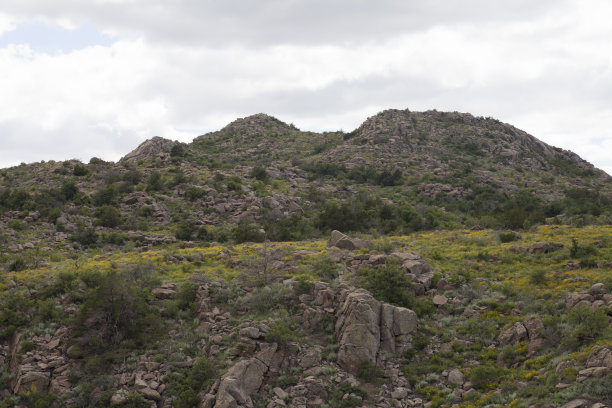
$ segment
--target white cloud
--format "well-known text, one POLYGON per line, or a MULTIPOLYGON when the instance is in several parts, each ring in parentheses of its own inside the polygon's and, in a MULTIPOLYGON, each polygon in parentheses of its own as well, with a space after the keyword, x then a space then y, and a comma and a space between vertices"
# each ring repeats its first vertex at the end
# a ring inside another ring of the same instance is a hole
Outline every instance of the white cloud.
POLYGON ((601 152, 610 147, 612 120, 612 55, 609 51, 612 29, 604 18, 612 13, 612 6, 604 1, 539 2, 534 8, 525 0, 505 2, 503 6, 484 1, 444 2, 385 1, 372 8, 370 2, 275 1, 169 2, 136 0, 83 2, 63 0, 58 2, 23 0, 1 8, 11 17, 0 17, 0 31, 18 19, 40 18, 71 28, 87 21, 103 31, 120 35, 111 46, 92 46, 70 52, 48 55, 19 44, 0 49, 0 141, 0 166, 44 159, 78 157, 86 161, 91 155, 115 160, 149 136, 158 135, 188 141, 200 133, 219 128, 238 117, 263 111, 307 130, 352 130, 370 115, 387 108, 455 110, 496 117, 521 128, 554 145, 574 150, 600 166, 612 166, 601 152))
POLYGON ((4 14, 0 13, 0 36, 1 36, 6 32, 13 30, 15 28, 16 24, 15 20, 8 16, 4 14))

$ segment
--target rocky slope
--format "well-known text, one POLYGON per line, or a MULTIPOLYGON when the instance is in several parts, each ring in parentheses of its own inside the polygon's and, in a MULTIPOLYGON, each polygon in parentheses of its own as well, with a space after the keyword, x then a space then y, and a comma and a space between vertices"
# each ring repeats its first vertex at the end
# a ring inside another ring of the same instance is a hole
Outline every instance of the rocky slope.
POLYGON ((489 118, 476 118, 469 114, 388 110, 367 119, 359 128, 349 133, 337 132, 319 133, 303 132, 263 113, 234 121, 221 130, 198 137, 189 145, 154 137, 114 164, 93 157, 88 165, 74 161, 33 163, 0 171, 0 241, 11 242, 11 250, 27 244, 55 247, 83 243, 84 234, 94 227, 90 245, 127 241, 146 245, 169 242, 173 239, 219 241, 238 238, 282 240, 318 237, 333 229, 358 232, 407 233, 424 229, 468 227, 521 228, 546 222, 577 224, 610 222, 612 215, 612 178, 572 153, 554 148, 511 126, 489 118), (242 231, 235 231, 238 224, 244 224, 242 231))
MULTIPOLYGON (((526 250, 500 243, 478 244, 492 233, 475 236, 464 250, 447 243, 451 233, 432 242, 432 236, 397 238, 392 244, 356 239, 334 231, 326 245, 318 242, 199 248, 167 247, 164 253, 152 251, 105 254, 85 253, 75 271, 59 259, 37 270, 51 279, 40 279, 34 270, 3 276, 1 319, 14 327, 3 326, 0 353, 2 406, 101 407, 341 407, 520 406, 607 407, 612 401, 608 382, 612 375, 612 283, 609 278, 612 246, 600 241, 597 256, 604 260, 598 270, 566 268, 562 288, 531 277, 530 290, 519 291, 527 269, 536 270, 543 265, 569 264, 560 242, 548 245, 550 251, 540 250, 546 231, 525 234, 526 250), (471 272, 455 272, 465 265, 453 259, 453 250, 468 254, 471 247, 485 248, 490 258, 471 265, 471 272), (504 273, 492 278, 486 269, 496 267, 498 256, 518 253, 504 273), (437 259, 435 268, 413 249, 424 248, 437 259), (397 299, 396 293, 408 293, 415 298, 397 299), (107 306, 109 301, 119 306, 119 315, 107 306), (122 325, 123 319, 137 329, 136 333, 122 325), (387 252, 373 249, 383 243, 387 252)), ((558 232, 559 239, 584 239, 580 230, 570 229, 558 232)), ((604 237, 610 228, 597 231, 604 237)))
POLYGON ((308 407, 610 407, 612 377, 612 242, 612 178, 571 153, 554 148, 511 126, 492 119, 457 113, 388 110, 373 116, 352 132, 307 133, 262 113, 244 118, 186 144, 155 137, 145 142, 115 164, 101 160, 34 163, 0 170, 0 408, 17 407, 308 407))

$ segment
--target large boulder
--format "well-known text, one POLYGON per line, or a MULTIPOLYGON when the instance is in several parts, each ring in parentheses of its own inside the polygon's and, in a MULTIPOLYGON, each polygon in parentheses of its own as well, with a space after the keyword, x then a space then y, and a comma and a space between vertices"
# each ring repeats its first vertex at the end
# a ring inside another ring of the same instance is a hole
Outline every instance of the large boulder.
POLYGON ((25 365, 20 367, 17 377, 16 383, 13 389, 13 394, 21 394, 33 391, 44 392, 48 390, 50 382, 50 372, 35 371, 35 368, 28 365, 25 365))
POLYGON ((247 360, 240 361, 231 368, 221 379, 214 408, 234 408, 239 405, 254 406, 250 396, 258 391, 270 366, 273 357, 278 345, 274 344, 262 350, 253 357, 247 360))
POLYGON ((333 230, 327 244, 328 247, 335 247, 340 249, 353 250, 365 248, 368 246, 368 242, 357 238, 351 239, 346 235, 337 230, 333 230))
POLYGON ((503 346, 516 343, 528 339, 528 335, 527 330, 522 323, 517 322, 512 326, 508 329, 501 333, 498 338, 498 342, 503 346))
POLYGON ((563 244, 559 243, 537 242, 528 248, 528 252, 534 254, 543 254, 548 253, 559 250, 559 249, 563 248, 563 244))
POLYGON ((528 351, 530 355, 534 354, 538 349, 544 345, 544 340, 542 336, 542 331, 544 327, 542 320, 538 317, 532 316, 524 319, 523 325, 527 331, 528 341, 528 351))
POLYGON ((597 347, 592 351, 587 359, 586 367, 605 367, 612 370, 612 347, 597 347))
POLYGON ((336 332, 340 347, 339 346, 337 361, 345 370, 355 373, 360 362, 366 360, 375 364, 380 343, 380 303, 368 292, 362 289, 358 289, 348 294, 336 324, 336 332))
POLYGON ((363 361, 368 361, 373 364, 380 363, 392 355, 406 352, 411 346, 411 334, 417 326, 417 316, 412 310, 394 306, 378 301, 368 292, 363 289, 357 289, 347 295, 336 323, 336 332, 339 344, 338 356, 337 360, 339 365, 349 372, 355 373, 359 364, 363 361))
POLYGON ((402 354, 410 349, 412 337, 411 334, 415 329, 418 321, 416 313, 409 309, 393 306, 382 302, 380 317, 380 348, 377 356, 377 360, 383 360, 395 354, 402 354))

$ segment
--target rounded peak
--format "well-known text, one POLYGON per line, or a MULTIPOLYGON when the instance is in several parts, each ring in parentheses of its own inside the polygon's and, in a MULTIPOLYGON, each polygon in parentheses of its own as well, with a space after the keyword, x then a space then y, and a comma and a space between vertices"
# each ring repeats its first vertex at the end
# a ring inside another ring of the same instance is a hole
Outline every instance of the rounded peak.
POLYGON ((159 136, 155 136, 142 142, 137 148, 120 159, 120 162, 131 162, 136 161, 147 156, 157 155, 161 153, 169 153, 173 146, 179 143, 159 136))
POLYGON ((271 128, 280 128, 295 129, 292 126, 285 123, 274 117, 264 113, 259 113, 245 117, 237 119, 230 123, 221 130, 224 131, 229 130, 236 131, 240 131, 243 133, 255 133, 261 130, 262 128, 268 130, 271 128))

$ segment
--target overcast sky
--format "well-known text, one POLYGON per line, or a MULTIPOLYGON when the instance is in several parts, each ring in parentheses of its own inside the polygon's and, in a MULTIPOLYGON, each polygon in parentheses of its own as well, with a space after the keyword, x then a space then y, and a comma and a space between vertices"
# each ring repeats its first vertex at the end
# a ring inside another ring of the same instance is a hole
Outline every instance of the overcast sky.
POLYGON ((608 0, 510 0, 502 1, 480 0, 324 0, 17 0, 0 4, 0 168, 27 162, 76 158, 87 161, 93 156, 115 161, 146 139, 156 135, 187 142, 200 134, 219 129, 236 118, 264 111, 303 130, 352 130, 372 114, 388 108, 469 112, 478 116, 490 116, 518 127, 552 145, 572 150, 612 175, 612 3, 608 0))

